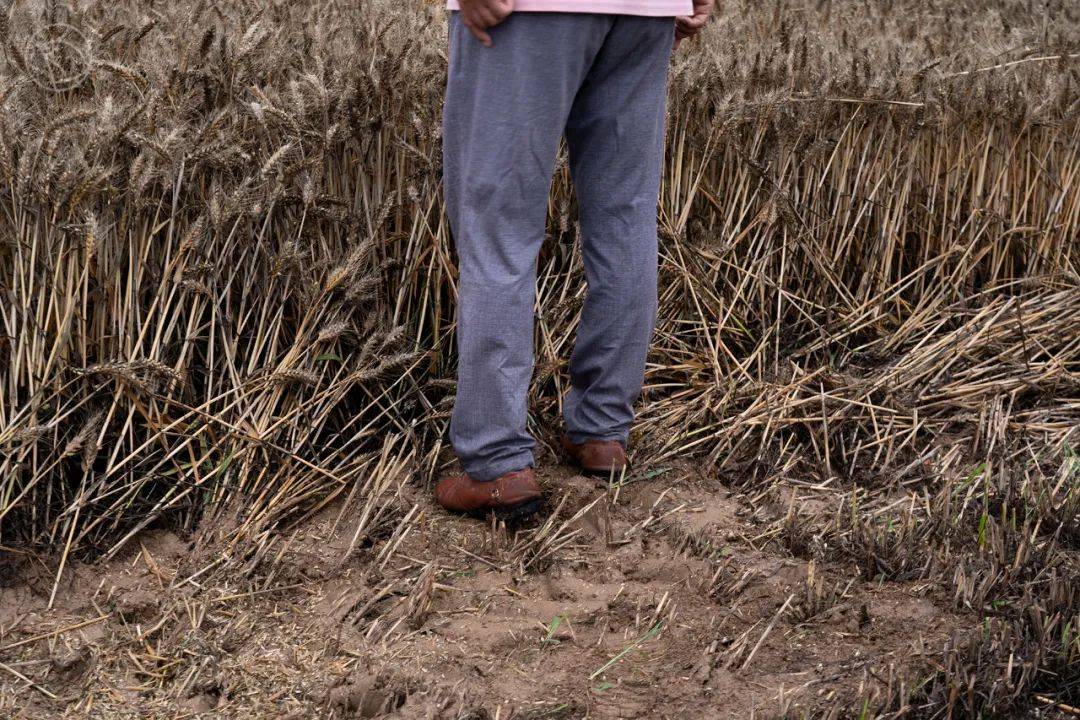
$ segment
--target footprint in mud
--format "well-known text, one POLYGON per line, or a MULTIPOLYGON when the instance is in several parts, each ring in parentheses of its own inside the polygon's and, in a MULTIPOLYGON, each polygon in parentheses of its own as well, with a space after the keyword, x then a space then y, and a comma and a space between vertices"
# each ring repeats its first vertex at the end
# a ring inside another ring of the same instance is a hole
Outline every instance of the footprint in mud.
POLYGON ((378 677, 366 674, 360 674, 348 677, 343 683, 327 689, 322 704, 337 718, 374 718, 395 710, 405 703, 406 697, 405 693, 383 686, 378 677))
POLYGON ((115 609, 118 616, 122 621, 129 624, 144 623, 155 616, 159 612, 160 600, 160 595, 147 588, 140 587, 127 590, 115 600, 115 609))

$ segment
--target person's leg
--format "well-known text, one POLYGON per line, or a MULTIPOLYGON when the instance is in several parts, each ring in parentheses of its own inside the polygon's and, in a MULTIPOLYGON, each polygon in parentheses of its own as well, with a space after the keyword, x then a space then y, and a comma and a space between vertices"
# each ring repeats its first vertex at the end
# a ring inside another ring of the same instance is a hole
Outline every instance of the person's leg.
POLYGON ((657 299, 657 202, 662 164, 667 72, 674 35, 674 19, 618 16, 574 102, 566 130, 573 180, 579 201, 583 248, 588 289, 570 365, 571 387, 563 403, 568 438, 576 444, 591 440, 613 440, 625 444, 633 418, 633 406, 642 388, 647 348, 654 328, 657 299))
POLYGON ((457 341, 459 356, 457 395, 450 425, 450 440, 467 475, 474 480, 486 480, 533 465, 533 440, 527 432, 527 394, 533 366, 533 334, 536 258, 545 233, 548 197, 557 147, 573 100, 603 40, 612 18, 598 15, 550 13, 516 13, 490 31, 494 46, 486 48, 471 36, 455 11, 451 17, 448 84, 444 110, 444 198, 459 262, 457 341))

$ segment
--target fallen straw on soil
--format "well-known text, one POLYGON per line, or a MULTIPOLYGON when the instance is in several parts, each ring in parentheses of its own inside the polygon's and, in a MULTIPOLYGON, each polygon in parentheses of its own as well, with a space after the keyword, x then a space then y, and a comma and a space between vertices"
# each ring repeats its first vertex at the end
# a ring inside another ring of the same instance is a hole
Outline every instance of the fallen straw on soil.
POLYGON ((661 199, 661 307, 632 456, 639 474, 601 487, 552 469, 566 362, 584 291, 573 191, 561 157, 538 272, 537 370, 530 400, 551 507, 535 524, 513 529, 441 518, 428 499, 431 481, 451 460, 443 438, 453 395, 455 266, 439 194, 439 117, 446 34, 441 8, 388 2, 90 2, 5 3, 0 14, 0 294, 0 663, 0 715, 121 717, 137 703, 159 717, 212 709, 218 715, 411 712, 501 717, 766 717, 1066 715, 1080 704, 1080 460, 1080 122, 1080 10, 1070 1, 737 2, 672 68, 668 150, 661 199), (598 694, 588 675, 662 619, 664 631, 611 666, 598 694), (575 635, 540 645, 535 627, 559 615, 575 635))

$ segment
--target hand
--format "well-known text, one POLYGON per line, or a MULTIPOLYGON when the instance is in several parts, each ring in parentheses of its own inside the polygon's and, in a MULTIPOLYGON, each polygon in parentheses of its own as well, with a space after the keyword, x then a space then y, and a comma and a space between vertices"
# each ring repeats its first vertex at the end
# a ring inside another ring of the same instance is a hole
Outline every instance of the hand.
POLYGON ((491 47, 492 43, 491 37, 486 31, 504 21, 513 12, 513 0, 459 0, 459 4, 462 22, 477 40, 487 47, 491 47))
POLYGON ((706 24, 713 10, 715 0, 693 0, 693 15, 676 17, 675 39, 674 48, 677 49, 683 39, 696 36, 706 24))

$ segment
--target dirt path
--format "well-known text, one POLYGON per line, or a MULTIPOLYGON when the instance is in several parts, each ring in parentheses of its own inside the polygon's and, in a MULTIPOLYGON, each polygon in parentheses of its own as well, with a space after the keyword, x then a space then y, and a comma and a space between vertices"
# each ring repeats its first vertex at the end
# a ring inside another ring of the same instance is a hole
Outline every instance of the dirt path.
MULTIPOLYGON (((953 610, 949 595, 937 585, 866 581, 855 567, 815 564, 799 557, 799 543, 780 537, 783 496, 736 494, 687 468, 655 468, 616 487, 549 465, 540 474, 551 501, 543 514, 516 530, 444 515, 424 493, 403 482, 394 517, 371 537, 354 535, 359 508, 330 507, 249 563, 249 574, 215 572, 222 558, 166 531, 149 532, 132 542, 126 555, 103 565, 72 567, 48 612, 54 570, 24 555, 9 572, 0 593, 0 717, 113 717, 720 718, 775 717, 792 708, 830 707, 925 670, 950 636, 975 622, 953 610)), ((791 488, 805 512, 829 513, 829 492, 791 488)))

